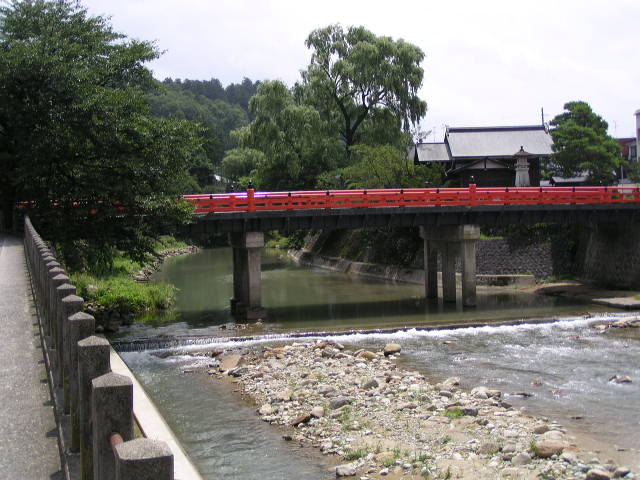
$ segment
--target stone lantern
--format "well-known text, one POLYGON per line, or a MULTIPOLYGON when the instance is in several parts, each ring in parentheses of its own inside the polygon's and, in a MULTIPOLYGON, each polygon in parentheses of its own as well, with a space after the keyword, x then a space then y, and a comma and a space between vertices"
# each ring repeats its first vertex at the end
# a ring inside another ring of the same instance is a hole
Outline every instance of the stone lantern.
POLYGON ((529 158, 533 156, 533 155, 525 151, 521 145, 520 151, 516 152, 514 156, 516 160, 515 168, 516 172, 515 179, 515 187, 526 187, 530 186, 529 167, 529 158))

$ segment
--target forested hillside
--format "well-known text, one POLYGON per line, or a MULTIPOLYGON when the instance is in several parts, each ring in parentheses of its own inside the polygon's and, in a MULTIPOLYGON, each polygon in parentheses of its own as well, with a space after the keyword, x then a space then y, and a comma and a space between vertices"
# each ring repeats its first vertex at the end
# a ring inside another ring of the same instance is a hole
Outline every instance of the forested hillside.
POLYGON ((247 124, 250 119, 248 108, 249 100, 256 93, 259 83, 246 78, 240 83, 232 83, 224 87, 218 79, 203 80, 175 79, 167 78, 162 83, 160 88, 148 96, 152 113, 159 117, 195 121, 200 125, 205 157, 201 159, 199 166, 193 168, 192 173, 197 179, 202 191, 224 188, 220 185, 212 184, 213 174, 222 174, 221 161, 226 151, 235 146, 230 137, 230 132, 247 124))

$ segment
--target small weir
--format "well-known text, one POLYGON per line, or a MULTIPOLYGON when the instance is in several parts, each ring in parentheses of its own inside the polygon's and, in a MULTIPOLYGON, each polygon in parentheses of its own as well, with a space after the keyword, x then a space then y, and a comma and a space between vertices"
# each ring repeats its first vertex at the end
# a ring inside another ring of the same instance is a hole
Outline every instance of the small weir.
POLYGON ((210 350, 259 348, 263 345, 331 338, 351 348, 379 349, 388 341, 402 344, 399 367, 419 371, 436 381, 452 376, 461 377, 463 387, 482 385, 501 389, 509 402, 534 414, 556 420, 578 436, 594 440, 596 446, 608 445, 601 453, 603 461, 610 454, 633 466, 640 454, 640 427, 635 410, 640 403, 640 336, 635 328, 598 333, 590 324, 616 321, 635 314, 606 312, 600 307, 569 302, 565 299, 510 295, 491 299, 490 292, 474 311, 428 310, 411 299, 413 290, 420 286, 385 284, 301 269, 271 257, 265 280, 277 283, 268 289, 278 295, 264 300, 267 308, 271 305, 277 314, 258 327, 237 328, 231 320, 227 308, 230 265, 225 265, 226 252, 207 251, 201 258, 186 257, 169 262, 160 276, 180 287, 179 316, 173 324, 137 325, 113 338, 113 343, 164 414, 205 478, 270 479, 294 478, 333 479, 325 459, 282 439, 281 431, 261 421, 253 406, 233 391, 233 385, 214 380, 205 373, 212 358, 196 354, 210 350), (381 299, 385 305, 404 304, 396 317, 388 309, 374 312, 365 305, 369 300, 380 305, 381 299), (630 376, 634 382, 620 385, 608 381, 614 375, 630 376), (315 309, 325 300, 324 321, 315 309), (350 306, 346 317, 340 307, 345 303, 350 306), (201 285, 198 291, 187 291, 190 285, 201 285))

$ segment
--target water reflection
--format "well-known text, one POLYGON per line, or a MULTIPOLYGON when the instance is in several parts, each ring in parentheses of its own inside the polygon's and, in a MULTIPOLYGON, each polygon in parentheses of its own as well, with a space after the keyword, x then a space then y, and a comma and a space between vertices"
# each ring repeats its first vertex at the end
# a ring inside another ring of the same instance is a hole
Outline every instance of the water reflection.
MULTIPOLYGON (((604 309, 557 297, 545 297, 532 294, 479 290, 477 307, 465 310, 459 305, 424 299, 424 291, 421 285, 400 284, 348 276, 344 274, 298 267, 283 257, 283 253, 275 250, 266 250, 263 257, 262 294, 268 317, 262 333, 279 333, 291 331, 313 331, 339 329, 388 328, 458 323, 566 315, 604 309)), ((159 316, 151 321, 152 327, 144 334, 186 334, 194 330, 201 334, 220 335, 219 326, 235 322, 229 310, 229 300, 232 295, 231 251, 227 248, 200 251, 196 254, 170 259, 155 278, 175 284, 179 289, 177 300, 177 314, 171 317, 159 316), (160 331, 154 331, 153 326, 165 325, 160 331)), ((143 329, 139 327, 135 331, 140 335, 143 329)))

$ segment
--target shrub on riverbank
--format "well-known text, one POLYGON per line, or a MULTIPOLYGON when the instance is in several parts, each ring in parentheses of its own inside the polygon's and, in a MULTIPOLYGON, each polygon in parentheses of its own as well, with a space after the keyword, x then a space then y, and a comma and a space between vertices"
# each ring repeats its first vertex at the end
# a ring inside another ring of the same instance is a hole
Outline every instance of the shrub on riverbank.
POLYGON ((166 310, 172 307, 175 302, 176 287, 163 283, 155 283, 139 282, 131 277, 141 271, 146 265, 154 262, 158 256, 167 251, 188 248, 188 244, 176 240, 172 237, 162 237, 157 243, 155 249, 155 255, 149 255, 146 262, 138 262, 122 255, 115 257, 109 268, 98 271, 71 272, 71 282, 76 286, 78 295, 84 298, 90 306, 94 313, 107 312, 111 315, 119 316, 121 320, 131 320, 135 316, 147 311, 158 310, 166 310))

